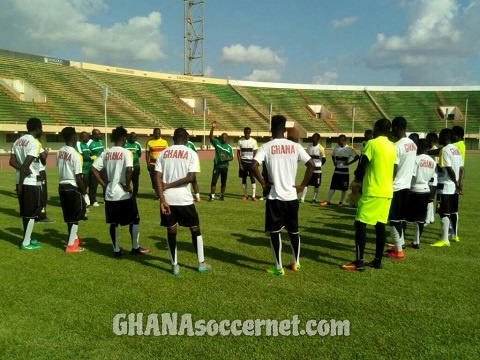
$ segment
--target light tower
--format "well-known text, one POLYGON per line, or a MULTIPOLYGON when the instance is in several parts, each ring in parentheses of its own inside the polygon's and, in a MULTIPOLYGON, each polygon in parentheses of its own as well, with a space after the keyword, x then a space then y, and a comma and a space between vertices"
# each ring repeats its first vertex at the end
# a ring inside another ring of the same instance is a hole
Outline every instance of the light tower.
POLYGON ((203 33, 204 31, 204 23, 203 12, 204 0, 184 0, 184 74, 191 76, 204 76, 204 70, 203 56, 204 50, 203 45, 204 37, 203 33))

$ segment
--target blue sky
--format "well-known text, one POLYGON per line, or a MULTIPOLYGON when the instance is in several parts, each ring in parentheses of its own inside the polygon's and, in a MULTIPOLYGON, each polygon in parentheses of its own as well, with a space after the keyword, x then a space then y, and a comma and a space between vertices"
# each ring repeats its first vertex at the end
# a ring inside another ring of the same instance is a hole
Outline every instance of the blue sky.
MULTIPOLYGON (((477 38, 480 33, 480 0, 339 0, 335 1, 317 0, 205 0, 204 9, 205 28, 204 55, 205 74, 212 77, 246 80, 296 83, 353 85, 480 85, 480 43, 477 38)), ((179 0, 1 0, 0 5, 0 48, 68 59, 173 73, 183 73, 183 20, 184 2, 179 0)))

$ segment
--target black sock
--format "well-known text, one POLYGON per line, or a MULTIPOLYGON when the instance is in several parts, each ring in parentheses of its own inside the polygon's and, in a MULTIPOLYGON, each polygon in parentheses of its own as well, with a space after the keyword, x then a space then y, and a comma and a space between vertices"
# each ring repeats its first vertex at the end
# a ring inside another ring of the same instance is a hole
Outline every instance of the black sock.
POLYGON ((458 217, 457 213, 454 213, 450 214, 450 219, 451 225, 453 232, 453 233, 456 237, 457 232, 458 218, 458 217))
POLYGON ((356 256, 356 260, 363 263, 364 259, 364 251, 366 243, 366 223, 361 222, 359 221, 355 221, 355 234, 356 256))
POLYGON ((385 224, 377 222, 375 226, 376 236, 376 246, 375 259, 380 262, 381 262, 386 241, 386 231, 385 224))
POLYGON ((277 269, 279 269, 282 267, 281 256, 281 237, 280 232, 271 232, 270 234, 272 251, 274 255, 274 259, 276 264, 277 269))
POLYGON ((290 238, 293 255, 294 259, 294 263, 297 264, 299 263, 300 247, 300 238, 298 233, 292 233, 290 232, 288 233, 290 238))
POLYGON ((177 246, 176 237, 177 233, 167 232, 167 238, 168 246, 170 254, 172 265, 176 265, 177 263, 177 255, 176 257, 177 251, 177 246))

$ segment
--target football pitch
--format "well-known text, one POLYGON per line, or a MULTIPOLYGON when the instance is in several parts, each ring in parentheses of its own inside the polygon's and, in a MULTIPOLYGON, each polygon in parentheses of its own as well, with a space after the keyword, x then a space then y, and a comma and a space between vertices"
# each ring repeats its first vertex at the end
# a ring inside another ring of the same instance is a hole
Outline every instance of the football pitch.
MULTIPOLYGON (((34 235, 44 248, 37 251, 19 251, 22 231, 14 188, 14 171, 2 170, 0 180, 0 359, 63 359, 67 358, 108 359, 166 358, 171 359, 261 359, 380 358, 478 358, 479 322, 478 308, 479 238, 478 222, 480 154, 467 154, 464 194, 460 199, 460 241, 449 248, 433 248, 428 245, 439 239, 440 227, 438 216, 435 224, 425 228, 419 250, 407 249, 405 261, 384 259, 384 270, 368 269, 362 273, 342 271, 339 266, 354 259, 354 209, 334 205, 324 208, 309 203, 314 189, 309 189, 305 203, 300 204, 301 270, 295 273, 287 269, 284 277, 270 275, 263 270, 272 265, 269 239, 263 231, 265 202, 243 202, 237 163, 233 163, 230 170, 225 201, 207 202, 212 165, 212 161, 202 161, 202 173, 197 176, 203 201, 196 205, 200 218, 206 260, 213 268, 205 274, 196 272, 197 261, 188 229, 178 228, 178 259, 181 269, 180 277, 171 276, 165 229, 159 226, 159 203, 154 201, 147 170, 143 163, 138 203, 140 214, 140 245, 152 249, 149 255, 113 258, 108 228, 104 221, 104 207, 91 208, 88 221, 79 223, 79 235, 86 242, 85 251, 79 254, 64 254, 67 233, 58 198, 56 169, 48 169, 49 193, 48 216, 57 221, 52 224, 35 224, 34 235), (149 314, 191 314, 193 321, 268 319, 280 321, 298 315, 301 330, 309 320, 349 320, 349 335, 325 336, 278 336, 216 335, 192 336, 116 335, 113 330, 115 314, 143 313, 143 330, 149 314)), ((330 183, 332 164, 328 158, 318 201, 324 200, 330 183)), ((374 257, 374 230, 368 227, 366 261, 374 257)), ((287 234, 283 233, 283 266, 290 264, 291 251, 287 234)), ((121 248, 128 251, 131 247, 127 226, 119 230, 121 248)), ((413 238, 413 226, 407 229, 407 241, 413 238)), ((304 166, 299 166, 298 178, 303 177, 304 166)), ((336 204, 339 198, 338 192, 332 202, 336 204)))

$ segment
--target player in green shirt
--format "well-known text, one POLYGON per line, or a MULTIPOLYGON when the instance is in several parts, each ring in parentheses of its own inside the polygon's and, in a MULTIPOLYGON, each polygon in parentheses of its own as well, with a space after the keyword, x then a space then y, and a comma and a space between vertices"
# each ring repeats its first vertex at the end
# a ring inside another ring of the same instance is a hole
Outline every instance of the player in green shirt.
MULTIPOLYGON (((90 169, 93 163, 91 156, 91 151, 88 145, 89 140, 89 134, 84 131, 80 135, 80 141, 77 142, 76 147, 77 152, 82 156, 82 176, 83 182, 85 189, 89 188, 89 177, 90 169)), ((87 206, 91 205, 90 204, 90 199, 87 193, 84 197, 87 206)))
POLYGON ((127 137, 127 141, 125 143, 124 147, 132 152, 133 158, 133 164, 132 183, 133 187, 132 194, 133 197, 137 197, 139 185, 140 167, 139 159, 142 153, 142 149, 141 145, 137 141, 137 134, 134 132, 130 132, 127 137))
MULTIPOLYGON (((104 146, 102 142, 102 134, 97 128, 92 131, 92 136, 91 140, 88 145, 90 150, 90 156, 92 161, 93 161, 104 152, 104 146)), ((100 206, 96 199, 98 183, 92 172, 90 170, 89 177, 89 194, 90 204, 95 207, 100 206)), ((106 178, 105 171, 102 171, 102 177, 106 178)))
POLYGON ((215 199, 216 186, 219 176, 221 176, 221 195, 219 199, 223 201, 225 192, 228 173, 229 162, 233 160, 233 149, 228 143, 228 133, 222 133, 219 140, 214 138, 213 133, 214 129, 217 125, 216 121, 213 121, 209 136, 211 142, 214 147, 215 151, 214 166, 212 175, 211 188, 211 192, 209 201, 214 201, 215 199))
MULTIPOLYGON (((197 202, 201 202, 200 196, 198 183, 196 179, 195 178, 195 182, 192 183, 195 195, 194 201, 197 202)), ((193 142, 191 142, 189 136, 188 131, 187 134, 187 142, 185 143, 185 147, 186 146, 196 152, 197 152, 196 146, 195 146, 193 142)))

